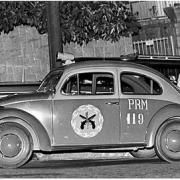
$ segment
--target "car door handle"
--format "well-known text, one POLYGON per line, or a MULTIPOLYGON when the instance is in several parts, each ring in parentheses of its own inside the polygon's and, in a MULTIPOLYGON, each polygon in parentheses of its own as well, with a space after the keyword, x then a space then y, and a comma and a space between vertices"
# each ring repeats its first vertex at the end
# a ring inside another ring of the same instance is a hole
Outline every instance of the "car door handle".
POLYGON ((108 102, 105 104, 112 105, 119 105, 119 102, 108 102))

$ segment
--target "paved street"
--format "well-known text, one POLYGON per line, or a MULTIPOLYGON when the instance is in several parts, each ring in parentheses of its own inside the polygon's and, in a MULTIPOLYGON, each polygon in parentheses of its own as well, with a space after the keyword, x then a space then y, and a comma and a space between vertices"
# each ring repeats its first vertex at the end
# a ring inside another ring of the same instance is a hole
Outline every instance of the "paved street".
POLYGON ((123 159, 101 159, 97 160, 93 159, 83 160, 75 160, 41 161, 32 161, 27 164, 21 168, 17 169, 0 169, 0 178, 180 178, 180 173, 179 171, 180 167, 180 163, 170 164, 163 162, 156 158, 154 159, 146 159, 140 160, 132 158, 123 159))

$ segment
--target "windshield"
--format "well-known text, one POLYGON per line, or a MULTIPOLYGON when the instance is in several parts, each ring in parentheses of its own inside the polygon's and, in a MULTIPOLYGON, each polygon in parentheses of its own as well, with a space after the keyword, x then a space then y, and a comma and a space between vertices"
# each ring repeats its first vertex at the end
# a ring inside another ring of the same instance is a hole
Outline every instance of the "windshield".
POLYGON ((50 90, 50 91, 54 89, 59 81, 59 80, 63 73, 63 70, 61 69, 57 69, 52 71, 44 78, 44 79, 41 84, 38 90, 39 91, 45 91, 50 90))

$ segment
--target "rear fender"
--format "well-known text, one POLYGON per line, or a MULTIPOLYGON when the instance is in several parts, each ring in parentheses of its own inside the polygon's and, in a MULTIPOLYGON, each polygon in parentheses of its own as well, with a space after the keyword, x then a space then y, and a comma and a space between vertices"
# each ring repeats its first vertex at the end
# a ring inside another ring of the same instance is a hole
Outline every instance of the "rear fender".
POLYGON ((51 151, 51 143, 50 138, 46 130, 43 126, 35 117, 28 113, 24 111, 18 109, 10 108, 3 108, 1 109, 0 110, 0 124, 4 122, 16 122, 26 127, 27 129, 31 133, 33 140, 35 148, 37 148, 33 150, 39 150, 37 149, 44 151, 51 151))
POLYGON ((156 134, 159 127, 165 122, 173 118, 179 119, 180 121, 180 105, 174 104, 170 105, 168 105, 159 110, 154 116, 150 122, 147 129, 146 140, 147 147, 152 147, 154 144, 156 134))

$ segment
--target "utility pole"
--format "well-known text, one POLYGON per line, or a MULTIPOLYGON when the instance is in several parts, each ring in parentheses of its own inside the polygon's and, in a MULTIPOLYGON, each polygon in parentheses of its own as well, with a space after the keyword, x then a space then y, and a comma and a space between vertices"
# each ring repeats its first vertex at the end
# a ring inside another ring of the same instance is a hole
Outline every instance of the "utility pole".
POLYGON ((60 24, 60 11, 59 13, 60 7, 60 2, 58 1, 47 1, 46 4, 47 13, 47 17, 48 35, 49 52, 50 62, 50 70, 51 70, 57 67, 61 66, 61 62, 56 62, 56 56, 58 52, 59 52, 63 53, 62 36, 60 24))

